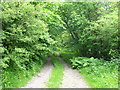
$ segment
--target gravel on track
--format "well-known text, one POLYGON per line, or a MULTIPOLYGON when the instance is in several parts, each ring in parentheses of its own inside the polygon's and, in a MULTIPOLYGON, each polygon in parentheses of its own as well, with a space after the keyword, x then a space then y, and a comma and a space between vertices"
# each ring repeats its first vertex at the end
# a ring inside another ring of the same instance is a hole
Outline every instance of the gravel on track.
POLYGON ((51 62, 50 57, 47 59, 47 63, 45 65, 40 71, 37 76, 33 77, 31 81, 29 81, 25 87, 21 87, 24 88, 47 88, 46 85, 46 84, 48 81, 52 70, 53 66, 51 62))
POLYGON ((61 88, 89 88, 89 87, 84 80, 84 79, 76 69, 73 69, 69 66, 71 65, 66 64, 60 57, 59 59, 64 65, 65 66, 64 75, 61 88))

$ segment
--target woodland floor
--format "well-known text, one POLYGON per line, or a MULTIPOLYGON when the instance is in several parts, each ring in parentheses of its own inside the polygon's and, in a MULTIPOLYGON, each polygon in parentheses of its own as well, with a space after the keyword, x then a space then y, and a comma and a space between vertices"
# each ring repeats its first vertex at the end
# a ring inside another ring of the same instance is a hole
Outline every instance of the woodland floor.
MULTIPOLYGON (((87 84, 85 82, 83 78, 77 70, 73 69, 67 64, 59 57, 58 57, 59 59, 65 67, 63 80, 62 83, 61 88, 89 88, 87 84)), ((48 81, 50 77, 52 70, 53 66, 51 62, 50 57, 49 57, 46 64, 43 68, 38 74, 37 76, 33 77, 31 81, 29 81, 27 85, 21 88, 48 88, 46 84, 48 81)))

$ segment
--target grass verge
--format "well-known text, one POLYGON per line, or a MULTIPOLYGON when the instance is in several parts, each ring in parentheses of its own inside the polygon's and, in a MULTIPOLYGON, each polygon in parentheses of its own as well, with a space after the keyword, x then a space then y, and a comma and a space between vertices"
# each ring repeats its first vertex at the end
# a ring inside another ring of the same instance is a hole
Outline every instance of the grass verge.
POLYGON ((3 82, 4 88, 18 88, 26 85, 28 81, 32 79, 33 76, 37 75, 37 74, 43 66, 43 63, 42 66, 40 62, 32 62, 31 65, 32 66, 31 69, 25 70, 18 70, 20 69, 16 70, 18 69, 14 70, 12 69, 14 68, 10 68, 5 71, 3 71, 3 75, 4 74, 2 78, 4 79, 3 82))
POLYGON ((89 86, 91 86, 91 88, 118 88, 118 75, 117 71, 111 71, 111 72, 105 69, 107 68, 103 66, 102 65, 103 69, 99 69, 101 66, 96 67, 99 68, 95 71, 97 72, 89 72, 91 67, 83 68, 84 69, 79 69, 80 73, 83 75, 89 86))
POLYGON ((118 60, 107 61, 100 59, 89 58, 83 57, 77 57, 72 59, 71 58, 72 66, 72 67, 78 69, 80 73, 84 76, 84 78, 88 84, 91 88, 118 88, 118 76, 119 78, 118 73, 118 60))
POLYGON ((54 66, 53 71, 52 69, 52 73, 48 82, 47 85, 49 88, 60 88, 61 83, 62 85, 63 74, 64 76, 63 70, 64 72, 64 67, 61 63, 56 56, 53 55, 51 58, 52 62, 54 66))

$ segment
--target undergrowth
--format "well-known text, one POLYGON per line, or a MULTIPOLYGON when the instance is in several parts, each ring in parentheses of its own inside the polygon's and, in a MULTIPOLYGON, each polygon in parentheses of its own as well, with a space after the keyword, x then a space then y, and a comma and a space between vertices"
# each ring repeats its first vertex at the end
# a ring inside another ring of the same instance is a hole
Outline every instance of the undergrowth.
POLYGON ((3 82, 4 88, 18 88, 26 85, 29 80, 33 78, 32 77, 36 75, 40 70, 43 66, 44 65, 39 62, 32 62, 31 64, 31 68, 24 70, 22 70, 15 68, 16 69, 10 68, 5 71, 3 71, 3 76, 2 79, 3 77, 3 82))
POLYGON ((64 60, 66 62, 70 64, 71 63, 70 60, 71 58, 77 56, 77 53, 73 50, 70 48, 62 48, 60 54, 60 55, 64 60))
POLYGON ((64 67, 61 63, 56 56, 53 55, 51 58, 52 62, 54 66, 53 71, 52 69, 52 73, 47 84, 48 87, 51 88, 60 88, 60 86, 62 83, 63 76, 64 74, 63 75, 64 67))
POLYGON ((118 60, 107 61, 100 59, 89 58, 83 57, 77 57, 72 59, 71 58, 71 63, 72 67, 79 70, 79 71, 84 77, 88 84, 91 88, 118 88, 118 60))

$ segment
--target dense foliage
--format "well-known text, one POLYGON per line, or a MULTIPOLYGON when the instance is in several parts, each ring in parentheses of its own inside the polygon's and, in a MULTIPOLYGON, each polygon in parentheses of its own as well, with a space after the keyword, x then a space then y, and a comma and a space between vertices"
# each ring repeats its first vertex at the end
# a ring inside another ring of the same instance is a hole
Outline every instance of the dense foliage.
MULTIPOLYGON (((113 3, 111 2, 107 3, 83 2, 69 2, 61 3, 39 2, 2 2, 2 17, 0 18, 2 21, 2 31, 0 31, 2 34, 1 39, 2 37, 2 47, 0 47, 0 53, 2 53, 1 65, 3 69, 3 77, 2 79, 3 87, 20 87, 26 84, 26 83, 32 76, 36 74, 45 62, 47 57, 50 53, 60 51, 62 57, 66 62, 71 63, 73 67, 83 71, 90 72, 89 70, 95 71, 94 69, 98 70, 98 73, 102 73, 107 70, 110 76, 112 75, 112 70, 117 70, 117 65, 113 59, 116 59, 117 63, 120 54, 118 42, 118 18, 117 14, 118 12, 117 3, 113 3), (100 66, 103 64, 103 72, 100 66), (92 64, 95 64, 94 67, 92 67, 92 64), (72 58, 76 56, 78 58, 72 58), (11 77, 15 74, 15 77, 11 77), (93 59, 98 58, 100 59, 93 59)), ((92 73, 97 77, 96 72, 92 73)), ((56 61, 54 61, 55 63, 59 63, 56 61)), ((112 84, 111 87, 115 87, 112 84)), ((104 86, 102 87, 106 87, 109 85, 104 86)))
POLYGON ((17 2, 15 3, 2 3, 2 23, 3 29, 2 34, 3 32, 2 39, 3 45, 2 49, 1 47, 3 55, 2 53, 3 61, 2 59, 3 75, 3 83, 5 86, 6 87, 11 87, 11 82, 9 82, 11 78, 11 76, 9 75, 7 75, 7 73, 16 71, 20 70, 21 71, 26 71, 32 69, 34 69, 34 62, 39 63, 39 65, 42 65, 43 63, 43 59, 44 61, 47 55, 48 57, 48 54, 50 50, 49 48, 50 46, 51 45, 55 43, 53 39, 51 38, 49 33, 48 31, 49 29, 47 23, 45 23, 45 21, 41 19, 41 15, 42 17, 44 13, 44 10, 40 5, 36 6, 32 5, 34 4, 26 3, 21 3, 17 2), (37 14, 38 13, 40 14, 37 14))
MULTIPOLYGON (((63 41, 67 47, 74 47, 75 49, 79 54, 79 56, 90 57, 102 58, 108 60, 109 60, 112 58, 117 58, 119 57, 118 35, 118 17, 117 12, 118 12, 116 3, 109 3, 105 4, 101 3, 89 3, 85 2, 85 3, 78 2, 76 3, 65 3, 61 6, 58 8, 60 8, 60 12, 59 13, 65 23, 65 24, 66 29, 64 30, 68 32, 66 34, 70 33, 70 36, 64 35, 63 39, 62 43, 63 41), (68 39, 64 39, 65 38, 70 38, 68 39)), ((62 39, 62 36, 61 37, 62 39)))

